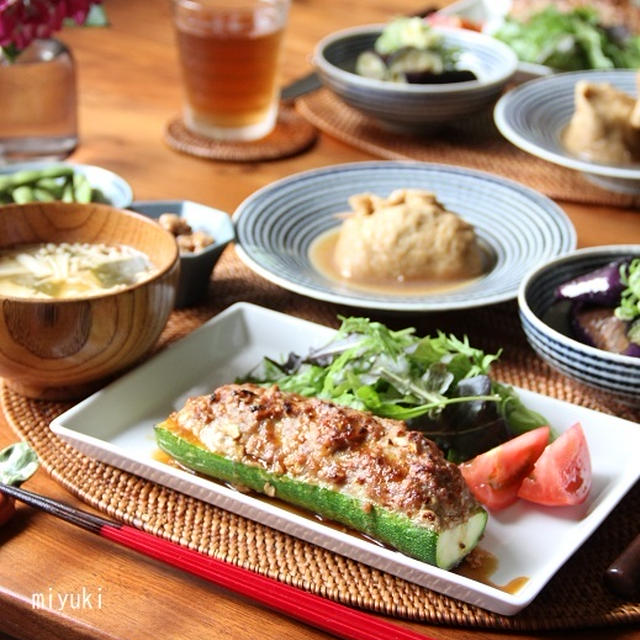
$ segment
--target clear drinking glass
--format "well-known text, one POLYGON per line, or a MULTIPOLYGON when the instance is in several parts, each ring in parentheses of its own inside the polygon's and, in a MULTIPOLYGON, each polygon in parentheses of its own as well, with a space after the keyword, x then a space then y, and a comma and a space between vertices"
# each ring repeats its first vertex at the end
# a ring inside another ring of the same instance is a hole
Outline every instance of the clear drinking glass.
POLYGON ((65 45, 54 39, 35 40, 13 63, 0 63, 0 164, 24 160, 43 159, 63 159, 77 147, 77 103, 75 65, 70 52, 65 45))
POLYGON ((279 61, 283 36, 288 14, 289 0, 173 0, 173 15, 185 94, 184 119, 187 128, 206 137, 223 140, 254 140, 266 136, 274 127, 277 116, 279 90, 277 81, 279 61))

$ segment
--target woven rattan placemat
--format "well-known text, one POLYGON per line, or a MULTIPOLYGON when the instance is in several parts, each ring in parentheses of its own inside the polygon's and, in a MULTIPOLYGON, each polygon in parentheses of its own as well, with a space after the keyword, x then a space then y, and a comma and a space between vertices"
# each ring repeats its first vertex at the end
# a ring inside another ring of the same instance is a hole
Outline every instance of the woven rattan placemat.
MULTIPOLYGON (((602 572, 638 532, 640 508, 640 486, 636 486, 586 544, 565 565, 529 608, 514 617, 500 616, 428 590, 186 496, 84 456, 51 433, 47 424, 70 405, 26 399, 3 386, 0 394, 6 418, 17 434, 29 441, 39 454, 43 467, 62 485, 86 502, 113 517, 172 540, 277 579, 342 602, 383 613, 438 624, 518 630, 563 629, 640 623, 640 604, 626 602, 607 593, 602 586, 602 572)), ((417 316, 377 316, 395 328, 412 325, 425 333, 440 329, 469 336, 473 343, 486 349, 505 348, 495 374, 504 381, 636 421, 640 414, 571 382, 550 370, 528 347, 518 323, 515 305, 511 303, 477 310, 417 316)), ((197 308, 174 311, 161 338, 160 347, 189 333, 210 317, 240 299, 329 325, 337 325, 336 313, 353 314, 358 311, 304 298, 276 287, 247 270, 229 246, 216 267, 207 303, 197 308)))
POLYGON ((384 129, 375 120, 350 107, 327 89, 321 89, 296 100, 296 109, 308 120, 321 130, 355 147, 385 159, 415 160, 456 165, 485 171, 518 181, 554 199, 583 203, 625 207, 640 206, 640 197, 607 191, 589 182, 578 172, 542 160, 520 150, 508 142, 495 127, 490 109, 477 116, 441 126, 424 135, 403 133, 384 129))

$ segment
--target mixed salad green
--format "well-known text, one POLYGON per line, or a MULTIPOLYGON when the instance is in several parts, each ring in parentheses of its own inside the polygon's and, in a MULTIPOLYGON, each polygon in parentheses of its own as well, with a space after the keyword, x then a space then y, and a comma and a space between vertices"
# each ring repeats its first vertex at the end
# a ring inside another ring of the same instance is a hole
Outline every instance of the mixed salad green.
POLYGON ((623 263, 620 267, 620 278, 621 284, 625 287, 622 291, 619 304, 614 313, 616 317, 624 321, 630 322, 635 320, 640 317, 640 258, 636 258, 627 263, 623 263))
POLYGON ((277 384, 282 390, 321 398, 378 415, 407 421, 410 428, 422 431, 442 448, 450 459, 456 462, 468 459, 514 436, 547 423, 544 417, 526 408, 513 389, 490 378, 489 369, 500 354, 488 354, 470 345, 466 337, 462 340, 440 332, 434 337, 417 337, 413 328, 394 331, 382 324, 362 317, 341 318, 342 324, 333 339, 323 347, 312 351, 306 356, 291 353, 285 361, 279 362, 267 357, 241 381, 262 384, 277 384))
POLYGON ((506 17, 504 23, 493 35, 508 44, 522 61, 546 65, 555 69, 567 71, 587 69, 640 68, 640 36, 631 34, 624 26, 607 27, 601 24, 598 13, 594 8, 588 6, 576 8, 568 12, 562 12, 552 4, 541 11, 533 14, 525 21, 520 21, 512 17, 506 17))

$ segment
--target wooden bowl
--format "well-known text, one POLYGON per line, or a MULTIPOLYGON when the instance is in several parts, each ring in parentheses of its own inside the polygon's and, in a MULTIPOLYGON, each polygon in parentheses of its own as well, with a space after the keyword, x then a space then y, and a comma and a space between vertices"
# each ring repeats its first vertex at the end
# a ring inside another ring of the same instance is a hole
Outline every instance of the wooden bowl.
POLYGON ((163 329, 173 307, 179 272, 179 255, 174 237, 150 219, 135 213, 100 204, 50 202, 0 207, 0 249, 19 244, 50 242, 84 242, 128 245, 146 254, 158 271, 149 278, 122 290, 93 297, 49 300, 0 296, 0 373, 9 387, 29 397, 58 400, 78 398, 92 392, 120 373, 134 365, 149 353, 163 329))

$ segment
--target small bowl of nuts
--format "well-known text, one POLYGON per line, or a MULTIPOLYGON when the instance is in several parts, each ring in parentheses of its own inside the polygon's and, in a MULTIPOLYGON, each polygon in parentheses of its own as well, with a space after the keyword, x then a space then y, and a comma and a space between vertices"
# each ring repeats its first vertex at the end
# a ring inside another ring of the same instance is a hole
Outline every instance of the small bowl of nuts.
POLYGON ((229 215, 220 210, 190 201, 176 200, 156 200, 152 201, 136 201, 129 208, 134 211, 155 219, 167 230, 174 234, 180 251, 180 276, 176 296, 175 308, 182 308, 196 305, 206 294, 213 269, 224 248, 234 237, 234 229, 229 215))

